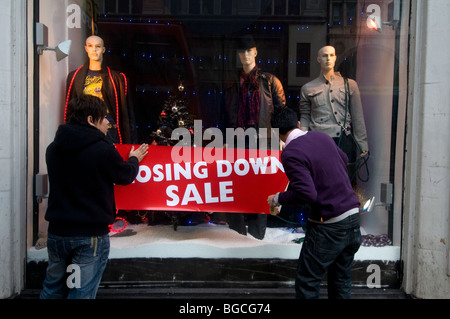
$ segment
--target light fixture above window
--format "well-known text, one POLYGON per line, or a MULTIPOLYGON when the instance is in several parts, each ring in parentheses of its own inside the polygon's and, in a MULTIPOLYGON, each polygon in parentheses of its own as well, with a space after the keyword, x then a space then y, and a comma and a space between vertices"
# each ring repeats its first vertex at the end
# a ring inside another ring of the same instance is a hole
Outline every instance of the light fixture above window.
POLYGON ((42 55, 45 50, 55 51, 57 61, 60 61, 69 55, 70 51, 71 44, 71 40, 67 40, 58 44, 56 47, 47 47, 47 28, 44 24, 40 23, 36 23, 36 38, 37 54, 42 55))

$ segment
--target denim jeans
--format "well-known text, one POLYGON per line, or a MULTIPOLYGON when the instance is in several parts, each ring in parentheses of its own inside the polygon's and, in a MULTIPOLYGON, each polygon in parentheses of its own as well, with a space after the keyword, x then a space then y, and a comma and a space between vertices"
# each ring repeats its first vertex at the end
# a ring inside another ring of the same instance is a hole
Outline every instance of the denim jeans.
POLYGON ((341 221, 330 224, 308 222, 305 239, 301 251, 297 268, 295 286, 296 294, 296 298, 301 298, 310 299, 319 298, 320 285, 325 275, 328 273, 328 298, 333 299, 343 298, 347 299, 351 297, 351 288, 352 284, 351 275, 351 269, 354 258, 354 254, 358 251, 361 243, 361 238, 359 218, 359 214, 354 214, 341 221))
POLYGON ((110 244, 109 235, 94 237, 64 237, 48 234, 47 247, 49 260, 45 278, 40 296, 41 299, 95 299, 100 282, 107 263, 110 249, 110 244))

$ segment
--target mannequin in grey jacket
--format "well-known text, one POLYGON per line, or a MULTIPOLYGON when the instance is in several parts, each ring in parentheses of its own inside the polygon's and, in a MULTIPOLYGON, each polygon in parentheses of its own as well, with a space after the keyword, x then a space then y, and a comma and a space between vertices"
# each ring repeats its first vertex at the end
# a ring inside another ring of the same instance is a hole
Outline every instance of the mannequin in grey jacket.
POLYGON ((349 135, 353 133, 362 157, 369 151, 365 124, 359 89, 357 84, 353 79, 348 79, 348 86, 346 86, 345 80, 339 73, 334 71, 336 56, 334 47, 330 46, 325 46, 319 50, 317 60, 321 66, 321 73, 319 77, 304 85, 301 90, 301 96, 299 105, 301 126, 303 130, 308 130, 321 131, 327 133, 330 137, 339 139, 342 134, 349 135), (347 93, 348 108, 346 108, 346 91, 347 93))

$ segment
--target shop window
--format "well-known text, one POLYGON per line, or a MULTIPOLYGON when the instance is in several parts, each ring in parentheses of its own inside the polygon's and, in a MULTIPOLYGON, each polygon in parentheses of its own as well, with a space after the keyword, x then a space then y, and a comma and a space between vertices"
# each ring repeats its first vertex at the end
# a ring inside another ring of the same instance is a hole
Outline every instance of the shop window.
MULTIPOLYGON (((236 50, 239 36, 251 34, 258 46, 257 65, 263 70, 277 76, 284 87, 287 106, 298 111, 301 87, 320 76, 320 69, 317 62, 317 50, 326 45, 335 46, 337 56, 336 71, 357 81, 360 89, 371 153, 370 162, 359 171, 361 179, 357 182, 361 202, 382 192, 381 185, 393 183, 392 168, 400 158, 392 159, 390 146, 398 134, 387 123, 397 119, 395 111, 405 105, 397 105, 399 91, 398 48, 395 44, 401 31, 385 25, 382 32, 371 30, 367 27, 367 0, 250 0, 246 1, 212 0, 104 0, 98 2, 97 31, 104 39, 106 48, 105 61, 110 67, 127 74, 130 96, 132 97, 139 143, 152 143, 160 124, 160 116, 176 94, 181 94, 186 100, 189 113, 202 121, 205 129, 223 126, 223 101, 228 79, 240 70, 241 63, 236 50)), ((400 213, 378 202, 378 213, 362 215, 362 227, 366 233, 376 236, 387 235, 392 241, 393 233, 400 234, 400 227, 392 225, 392 216, 400 213)), ((131 224, 150 225, 171 225, 176 214, 161 210, 120 212, 131 224)), ((297 208, 285 214, 284 220, 269 215, 267 226, 272 233, 279 232, 294 234, 304 234, 300 223, 303 217, 301 209, 297 208)), ((210 217, 211 212, 201 212, 201 218, 193 212, 183 212, 178 215, 178 226, 190 226, 208 223, 206 216, 210 217)), ((69 58, 69 66, 78 65, 86 59, 83 45, 77 47, 74 40, 69 58)), ((69 31, 69 36, 79 41, 90 34, 90 29, 81 28, 69 31)), ((376 0, 380 5, 383 22, 393 18, 388 13, 389 1, 376 0)), ((49 18, 49 28, 61 28, 49 18)), ((64 79, 50 86, 61 87, 64 79)), ((52 8, 41 8, 41 12, 52 12, 52 8)), ((225 221, 219 217, 217 225, 225 225, 225 221)), ((401 52, 403 60, 407 58, 405 52, 401 52)), ((40 136, 49 140, 51 136, 40 136)), ((55 109, 59 101, 54 101, 55 109)))

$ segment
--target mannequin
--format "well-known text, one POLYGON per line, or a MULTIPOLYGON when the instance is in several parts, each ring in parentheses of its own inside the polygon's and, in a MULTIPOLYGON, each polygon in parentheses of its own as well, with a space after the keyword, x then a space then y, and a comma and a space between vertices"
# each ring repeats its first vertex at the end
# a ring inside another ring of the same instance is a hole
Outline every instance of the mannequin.
MULTIPOLYGON (((321 74, 315 79, 302 87, 299 105, 301 129, 305 131, 310 130, 317 131, 321 131, 333 138, 343 151, 347 154, 350 164, 356 161, 357 151, 363 158, 369 151, 363 112, 358 85, 354 80, 348 78, 348 86, 339 72, 335 72, 336 55, 334 46, 324 46, 318 52, 317 61, 321 67, 321 74)), ((349 169, 349 177, 353 176, 353 172, 349 169)))
POLYGON ((67 105, 70 100, 83 94, 95 95, 105 101, 108 109, 107 118, 110 123, 108 131, 108 135, 114 143, 121 143, 132 144, 136 143, 136 137, 134 119, 134 113, 130 103, 131 99, 129 96, 128 82, 125 74, 114 71, 108 67, 103 65, 103 56, 106 50, 103 39, 95 35, 91 35, 86 40, 85 50, 89 59, 87 63, 77 69, 70 72, 67 78, 66 89, 66 103, 64 115, 64 121, 65 121, 67 105))
POLYGON ((256 58, 258 51, 253 37, 249 36, 244 36, 238 40, 237 52, 242 65, 242 69, 235 73, 226 83, 224 89, 224 126, 231 128, 241 127, 245 129, 250 127, 259 128, 270 128, 270 115, 275 107, 286 107, 286 101, 283 87, 279 79, 272 74, 262 71, 256 64, 256 58), (251 85, 248 89, 250 95, 259 91, 259 95, 255 94, 251 97, 257 109, 250 116, 247 105, 247 111, 244 106, 241 93, 245 85, 251 85), (256 82, 252 84, 247 82, 249 75, 256 82))
MULTIPOLYGON (((242 69, 235 73, 233 77, 226 82, 224 89, 224 124, 225 128, 236 128, 240 127, 244 129, 253 128, 257 130, 261 128, 266 128, 270 130, 270 120, 271 114, 276 107, 286 107, 286 102, 283 87, 279 79, 270 73, 264 72, 256 65, 256 57, 258 53, 256 44, 252 36, 245 36, 239 39, 237 51, 240 60, 242 64, 242 69)), ((253 214, 229 213, 225 215, 230 228, 244 235, 247 235, 246 222, 248 225, 248 232, 254 237, 258 239, 264 239, 267 222, 267 215, 261 214, 253 214)), ((267 144, 260 144, 270 146, 270 138, 268 138, 267 144)), ((268 130, 267 137, 271 136, 268 130)))

